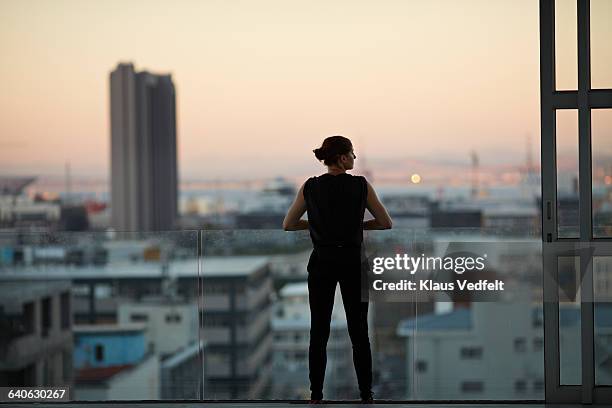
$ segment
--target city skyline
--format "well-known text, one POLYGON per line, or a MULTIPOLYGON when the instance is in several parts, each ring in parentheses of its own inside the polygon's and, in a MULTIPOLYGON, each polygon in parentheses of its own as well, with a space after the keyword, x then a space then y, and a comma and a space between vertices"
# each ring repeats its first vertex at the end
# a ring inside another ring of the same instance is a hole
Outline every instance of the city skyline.
MULTIPOLYGON (((79 3, 4 2, 0 46, 13 64, 3 64, 0 71, 7 84, 0 106, 0 173, 62 176, 66 162, 70 162, 74 177, 108 177, 110 166, 107 74, 118 62, 133 61, 138 69, 172 73, 177 89, 179 174, 186 179, 294 176, 324 171, 311 152, 326 136, 342 133, 353 140, 356 153, 373 164, 394 156, 468 162, 471 149, 479 151, 481 165, 524 162, 526 134, 532 135, 534 161, 539 163, 539 73, 537 1, 488 2, 467 0, 460 2, 386 2, 384 6, 361 2, 318 2, 300 5, 274 1, 252 4, 245 2, 181 2, 180 7, 166 8, 162 2, 149 2, 146 14, 136 2, 79 3)), ((602 73, 612 57, 601 43, 612 34, 603 23, 612 11, 608 3, 593 0, 592 37, 593 86, 603 86, 608 78, 602 73)), ((571 46, 560 46, 557 55, 561 62, 576 58, 571 46)), ((571 84, 576 71, 558 70, 559 85, 571 84)), ((559 7, 561 23, 573 19, 567 8, 559 7)), ((606 132, 612 129, 612 119, 601 127, 606 132)), ((563 29, 560 38, 569 37, 563 29)))

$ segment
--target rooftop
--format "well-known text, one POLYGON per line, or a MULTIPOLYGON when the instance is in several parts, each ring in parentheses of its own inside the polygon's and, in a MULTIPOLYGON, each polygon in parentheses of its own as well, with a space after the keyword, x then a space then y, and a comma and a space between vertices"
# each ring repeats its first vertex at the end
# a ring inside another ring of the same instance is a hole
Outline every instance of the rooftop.
POLYGON ((470 330, 472 326, 472 313, 471 309, 465 308, 459 308, 447 313, 437 314, 429 314, 421 316, 417 318, 404 320, 399 323, 397 331, 399 336, 410 336, 414 330, 423 331, 448 330, 470 330))
POLYGON ((283 286, 280 292, 281 297, 300 296, 304 296, 308 295, 308 286, 307 282, 300 282, 298 283, 290 283, 283 286))
MULTIPOLYGON (((400 336, 411 336, 415 330, 420 332, 429 331, 471 330, 472 326, 472 310, 469 308, 460 308, 449 312, 440 314, 429 314, 410 319, 403 320, 398 324, 397 333, 400 336)), ((594 310, 595 327, 599 329, 604 328, 612 328, 612 305, 608 304, 598 303, 594 310)), ((560 326, 565 327, 575 326, 580 324, 580 309, 576 307, 561 307, 559 313, 559 318, 560 326)), ((541 309, 541 307, 535 306, 533 310, 541 309)))
POLYGON ((0 176, 0 195, 17 195, 21 194, 24 188, 31 183, 37 179, 34 177, 10 177, 0 176))
POLYGON ((83 325, 77 325, 73 326, 73 331, 75 334, 86 333, 98 333, 137 332, 144 331, 146 328, 146 323, 124 323, 119 325, 117 324, 105 324, 83 325))
POLYGON ((121 372, 131 368, 133 365, 120 365, 116 366, 106 367, 88 368, 84 368, 77 371, 75 381, 77 383, 85 383, 96 384, 107 380, 113 377, 121 372))
MULTIPOLYGON (((91 265, 80 267, 61 265, 50 265, 32 266, 17 268, 0 268, 0 280, 18 280, 41 279, 46 280, 69 279, 87 280, 144 278, 149 279, 161 278, 165 272, 162 268, 163 264, 159 262, 143 262, 137 263, 123 262, 97 266, 91 265)), ((179 277, 196 277, 200 275, 204 277, 236 277, 247 276, 259 270, 268 263, 269 258, 265 256, 209 256, 203 258, 200 266, 197 259, 179 260, 173 260, 169 262, 167 272, 169 276, 179 277)))
MULTIPOLYGON (((310 330, 310 318, 308 315, 307 317, 299 318, 292 317, 290 318, 272 318, 271 325, 273 330, 310 330)), ((343 328, 347 326, 346 320, 340 319, 334 319, 333 317, 330 323, 330 328, 335 329, 339 328, 343 328)))
POLYGON ((162 361, 162 365, 164 368, 168 367, 172 367, 177 365, 191 358, 195 355, 197 355, 204 346, 203 340, 200 344, 196 343, 187 346, 179 350, 173 354, 169 356, 162 361))

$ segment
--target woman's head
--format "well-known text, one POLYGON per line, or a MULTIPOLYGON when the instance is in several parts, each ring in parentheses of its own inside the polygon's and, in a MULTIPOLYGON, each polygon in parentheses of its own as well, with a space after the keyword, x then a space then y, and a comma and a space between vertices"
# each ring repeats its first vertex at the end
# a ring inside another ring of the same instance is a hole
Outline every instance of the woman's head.
POLYGON ((351 142, 348 138, 338 135, 334 136, 328 137, 323 141, 322 147, 312 150, 319 161, 323 161, 326 166, 336 166, 343 169, 348 170, 353 168, 355 156, 351 142))

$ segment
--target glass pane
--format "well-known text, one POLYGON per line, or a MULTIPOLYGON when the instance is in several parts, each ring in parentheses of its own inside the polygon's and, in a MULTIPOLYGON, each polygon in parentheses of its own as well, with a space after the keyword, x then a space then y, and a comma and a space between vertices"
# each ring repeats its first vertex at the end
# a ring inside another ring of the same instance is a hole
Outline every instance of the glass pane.
POLYGON ((612 385, 612 279, 612 257, 593 257, 593 272, 595 301, 594 306, 594 350, 595 372, 595 385, 612 385))
POLYGON ((592 182, 593 228, 593 237, 607 237, 612 236, 612 109, 595 109, 591 111, 592 158, 593 176, 592 182))
POLYGON ((72 400, 116 400, 197 399, 201 397, 201 357, 197 313, 197 232, 185 231, 162 233, 49 233, 42 241, 20 233, 0 235, 0 321, 3 337, 0 352, 2 385, 70 386, 72 400), (33 355, 34 348, 44 352, 33 355))
MULTIPOLYGON (((291 233, 279 230, 225 230, 221 231, 203 231, 202 248, 203 325, 202 332, 206 346, 204 352, 205 376, 204 399, 306 399, 310 397, 308 374, 308 357, 310 325, 310 315, 308 305, 307 266, 311 248, 309 237, 306 231, 291 233)), ((350 366, 343 368, 346 375, 334 376, 331 372, 346 366, 350 343, 345 329, 346 323, 341 312, 341 302, 336 302, 336 306, 328 351, 328 359, 325 398, 346 398, 346 383, 352 380, 350 366)))
POLYGON ((580 272, 579 257, 559 257, 558 262, 559 296, 559 352, 560 374, 560 385, 570 385, 581 384, 581 325, 580 292, 580 272))
MULTIPOLYGON (((417 302, 414 296, 405 293, 400 301, 385 301, 370 297, 371 318, 370 329, 371 333, 370 340, 372 344, 374 379, 373 385, 376 396, 382 399, 401 400, 414 400, 421 399, 420 385, 424 377, 436 369, 430 363, 422 361, 419 356, 419 339, 417 338, 418 316, 427 316, 434 312, 434 303, 417 302)), ((414 230, 406 229, 405 230, 377 231, 366 231, 365 239, 367 257, 391 257, 398 253, 412 253, 425 250, 423 238, 415 238, 414 230)), ((401 271, 388 271, 384 273, 393 280, 403 278, 401 271)), ((424 237, 429 236, 427 229, 418 229, 424 237)))
MULTIPOLYGON (((398 334, 405 339, 405 350, 409 376, 406 381, 407 397, 420 400, 449 400, 540 399, 544 397, 544 375, 542 297, 541 243, 534 240, 506 240, 473 232, 450 242, 448 233, 431 230, 428 234, 417 237, 422 249, 408 253, 423 253, 425 257, 456 253, 482 254, 485 247, 487 256, 486 268, 479 272, 473 270, 468 278, 473 280, 499 278, 513 286, 505 292, 503 298, 485 300, 468 291, 432 291, 424 294, 432 299, 418 298, 415 318, 401 321, 398 334)), ((418 270, 416 280, 429 279, 438 282, 444 281, 444 272, 418 270)), ((405 303, 407 309, 411 304, 405 303)))
POLYGON ((578 176, 578 110, 558 110, 556 113, 556 154, 557 176, 557 214, 558 238, 574 238, 579 237, 579 199, 578 176))
POLYGON ((555 55, 556 77, 556 90, 577 90, 577 84, 577 4, 576 0, 555 0, 555 55))
POLYGON ((610 44, 612 40, 612 1, 608 0, 591 0, 590 4, 591 44, 591 88, 612 88, 612 48, 610 44))

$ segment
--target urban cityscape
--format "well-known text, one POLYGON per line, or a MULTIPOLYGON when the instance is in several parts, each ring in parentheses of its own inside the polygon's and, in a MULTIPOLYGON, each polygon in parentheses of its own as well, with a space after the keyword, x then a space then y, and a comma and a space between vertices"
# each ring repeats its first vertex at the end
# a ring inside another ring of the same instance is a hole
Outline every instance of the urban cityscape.
MULTIPOLYGON (((179 190, 177 167, 176 96, 171 75, 137 71, 132 63, 121 63, 109 74, 111 138, 110 192, 107 201, 73 190, 68 167, 63 192, 49 199, 48 192, 30 190, 37 177, 0 177, 0 223, 3 340, 0 376, 4 385, 70 385, 74 400, 168 399, 307 399, 309 318, 306 264, 310 247, 307 235, 279 231, 285 213, 296 194, 296 185, 282 176, 272 179, 255 192, 242 188, 243 197, 212 188, 213 195, 199 197, 179 190)), ((466 170, 468 184, 452 193, 441 191, 410 193, 381 190, 381 197, 399 229, 390 233, 370 233, 365 237, 369 253, 378 255, 418 247, 435 254, 449 244, 466 240, 498 243, 498 262, 486 272, 531 293, 527 299, 493 303, 450 298, 413 302, 375 302, 370 316, 375 354, 375 390, 386 399, 541 399, 544 391, 541 271, 540 213, 538 168, 529 149, 517 183, 491 195, 483 186, 476 152, 466 170), (491 377, 489 367, 503 364, 507 370, 491 377), (503 240, 518 240, 525 244, 519 252, 503 240), (438 360, 453 361, 451 371, 438 360), (498 315, 504 315, 507 321, 500 326, 498 315)), ((338 399, 352 399, 355 380, 345 316, 338 296, 330 337, 326 395, 338 399)), ((575 289, 578 276, 571 262, 564 270, 571 289, 561 311, 563 359, 567 381, 577 381, 579 334, 576 327, 579 299, 575 289)), ((610 232, 611 165, 595 178, 594 204, 602 235, 610 232)), ((560 199, 559 222, 569 236, 577 227, 578 195, 574 181, 560 199)), ((608 357, 612 340, 612 316, 602 307, 602 325, 597 338, 608 357)), ((611 378, 612 372, 604 357, 597 371, 600 378, 611 378)), ((611 266, 604 262, 597 271, 612 291, 605 272, 611 266)), ((375 183, 377 175, 363 166, 360 171, 375 183)), ((419 175, 412 175, 409 183, 418 184, 419 175)))
MULTIPOLYGON (((312 246, 308 231, 283 231, 283 219, 305 179, 326 170, 292 161, 294 156, 279 157, 278 167, 289 162, 290 172, 269 170, 278 150, 267 156, 267 146, 311 156, 311 150, 256 129, 239 140, 222 140, 235 148, 226 158, 212 151, 209 157, 219 171, 199 174, 193 170, 198 154, 182 150, 183 93, 206 91, 179 80, 170 62, 158 69, 134 59, 113 59, 105 77, 96 78, 104 87, 108 130, 104 136, 108 149, 77 156, 66 153, 62 168, 44 172, 32 157, 30 167, 10 161, 10 136, 0 135, 7 164, 0 165, 0 387, 67 386, 73 401, 176 400, 309 400, 309 363, 310 317, 307 267, 312 246), (79 170, 88 159, 96 164, 96 174, 79 170), (243 147, 242 140, 262 140, 260 151, 253 148, 258 141, 243 147)), ((472 253, 479 244, 488 247, 486 267, 477 274, 466 274, 466 280, 504 280, 505 295, 493 301, 444 289, 417 299, 409 296, 371 298, 368 319, 373 358, 373 391, 379 400, 544 400, 545 390, 544 331, 543 252, 542 229, 543 209, 539 134, 511 119, 504 124, 482 122, 482 139, 493 140, 486 149, 464 135, 469 129, 443 135, 445 154, 420 153, 418 140, 413 151, 375 143, 377 136, 355 138, 356 167, 352 174, 364 176, 374 187, 394 222, 392 231, 364 231, 364 247, 369 260, 401 253, 435 256, 472 253), (513 138, 507 151, 503 140, 513 138)), ((581 325, 582 279, 580 257, 568 256, 557 262, 560 385, 582 384, 581 325)), ((557 223, 559 238, 580 238, 578 111, 569 109, 557 115, 557 223)), ((612 108, 592 113, 592 226, 594 238, 612 237, 612 108)), ((352 346, 341 295, 337 287, 328 343, 324 395, 327 400, 353 400, 358 398, 352 346)), ((612 256, 599 256, 593 260, 595 384, 612 385, 612 256)), ((265 112, 265 97, 275 98, 275 88, 270 86, 270 95, 255 96, 251 109, 265 112)), ((222 116, 227 125, 244 121, 245 130, 257 120, 222 116)), ((428 122, 459 121, 438 111, 428 122)), ((248 30, 233 38, 248 52, 248 30)), ((238 59, 228 69, 257 69, 238 59)), ((493 78, 481 95, 508 79, 493 78)), ((87 144, 87 134, 71 140, 67 143, 87 144)), ((322 83, 304 78, 305 87, 320 87, 322 83)), ((289 88, 290 76, 274 86, 289 88)), ((428 133, 420 128, 417 139, 428 139, 428 133)), ((306 124, 310 119, 308 112, 299 113, 306 124)))

